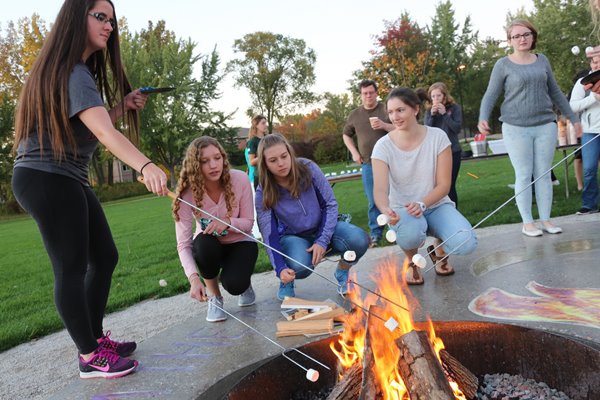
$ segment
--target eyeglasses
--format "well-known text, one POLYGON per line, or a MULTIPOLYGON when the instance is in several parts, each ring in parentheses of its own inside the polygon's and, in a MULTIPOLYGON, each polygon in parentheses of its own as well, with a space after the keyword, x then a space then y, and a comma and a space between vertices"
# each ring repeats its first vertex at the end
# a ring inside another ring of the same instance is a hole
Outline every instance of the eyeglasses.
POLYGON ((528 39, 531 36, 533 36, 533 33, 531 32, 525 32, 527 33, 519 34, 518 34, 511 36, 511 39, 516 40, 518 40, 522 38, 528 39))
POLYGON ((94 12, 96 13, 88 13, 88 15, 93 17, 100 22, 104 24, 109 23, 113 30, 116 26, 116 23, 114 19, 110 18, 104 13, 98 12, 94 12))

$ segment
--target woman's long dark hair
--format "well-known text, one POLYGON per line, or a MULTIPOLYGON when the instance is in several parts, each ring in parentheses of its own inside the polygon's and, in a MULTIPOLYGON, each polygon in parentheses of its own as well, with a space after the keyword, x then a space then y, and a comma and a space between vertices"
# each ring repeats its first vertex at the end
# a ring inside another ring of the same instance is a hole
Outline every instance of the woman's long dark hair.
MULTIPOLYGON (((82 56, 86 48, 89 12, 98 1, 107 1, 113 9, 114 19, 117 20, 112 0, 65 0, 22 89, 15 117, 15 151, 21 141, 26 140, 31 132, 36 131, 41 146, 43 147, 43 133, 47 130, 55 158, 60 159, 64 158, 66 145, 77 151, 76 140, 68 119, 69 99, 68 90, 69 78, 76 64, 82 61, 82 56)), ((123 99, 125 95, 131 91, 131 86, 125 74, 121 60, 120 53, 118 26, 115 26, 108 40, 106 49, 92 53, 86 63, 95 79, 101 95, 109 108, 123 99), (110 66, 110 81, 106 65, 110 66)), ((127 117, 128 136, 136 144, 139 137, 139 123, 137 111, 129 110, 127 117)))

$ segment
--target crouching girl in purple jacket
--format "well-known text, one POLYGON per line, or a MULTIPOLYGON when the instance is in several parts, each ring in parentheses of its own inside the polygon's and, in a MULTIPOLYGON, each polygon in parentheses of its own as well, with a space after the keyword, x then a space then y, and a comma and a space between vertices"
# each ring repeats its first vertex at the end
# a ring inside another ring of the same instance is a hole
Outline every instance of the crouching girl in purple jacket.
POLYGON ((286 297, 295 297, 294 284, 295 279, 303 279, 309 276, 328 250, 344 255, 348 251, 355 251, 356 259, 352 262, 341 259, 334 274, 338 284, 338 293, 343 296, 348 290, 348 271, 364 254, 368 247, 368 235, 360 228, 345 221, 338 221, 338 205, 328 181, 315 163, 307 159, 297 158, 293 149, 284 137, 278 134, 264 136, 258 148, 259 187, 257 188, 255 201, 259 226, 263 239, 267 245, 287 255, 298 262, 293 261, 267 248, 267 252, 277 275, 281 279, 278 297, 281 301, 286 297))

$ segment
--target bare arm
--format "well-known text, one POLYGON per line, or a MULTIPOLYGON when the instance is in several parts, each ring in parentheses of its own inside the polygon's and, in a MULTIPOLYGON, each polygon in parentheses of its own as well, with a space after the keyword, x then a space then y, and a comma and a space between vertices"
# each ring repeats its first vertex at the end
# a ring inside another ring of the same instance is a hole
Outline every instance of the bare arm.
POLYGON ((450 145, 441 152, 437 157, 436 179, 433 190, 427 194, 424 198, 419 200, 424 202, 427 207, 436 203, 449 193, 451 185, 452 157, 450 145))
POLYGON ((249 163, 251 166, 257 166, 259 161, 256 155, 254 154, 248 153, 248 157, 249 163))
POLYGON ((380 211, 388 216, 390 220, 390 224, 395 224, 399 220, 397 215, 389 206, 389 166, 384 161, 376 159, 372 159, 374 183, 373 193, 375 204, 380 211))
POLYGON ((159 195, 166 195, 168 191, 166 184, 166 175, 159 167, 152 163, 148 164, 151 161, 134 146, 122 133, 115 129, 108 112, 104 107, 99 106, 86 109, 77 115, 83 123, 112 154, 140 173, 143 166, 144 181, 148 190, 159 195))
POLYGON ((352 156, 353 161, 359 164, 362 164, 363 162, 362 158, 355 145, 354 142, 353 138, 347 135, 344 134, 342 135, 344 143, 350 152, 352 156))
POLYGON ((148 95, 146 94, 142 94, 138 88, 125 96, 124 100, 108 111, 111 121, 114 125, 119 119, 123 117, 124 113, 130 110, 139 110, 144 108, 148 95))

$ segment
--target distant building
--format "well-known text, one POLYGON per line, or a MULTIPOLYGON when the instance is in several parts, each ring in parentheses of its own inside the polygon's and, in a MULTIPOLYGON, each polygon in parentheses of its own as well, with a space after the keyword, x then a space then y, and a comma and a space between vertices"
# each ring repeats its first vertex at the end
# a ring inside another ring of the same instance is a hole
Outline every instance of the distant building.
POLYGON ((113 168, 113 183, 133 182, 133 170, 127 165, 118 159, 114 157, 112 166, 113 168))

